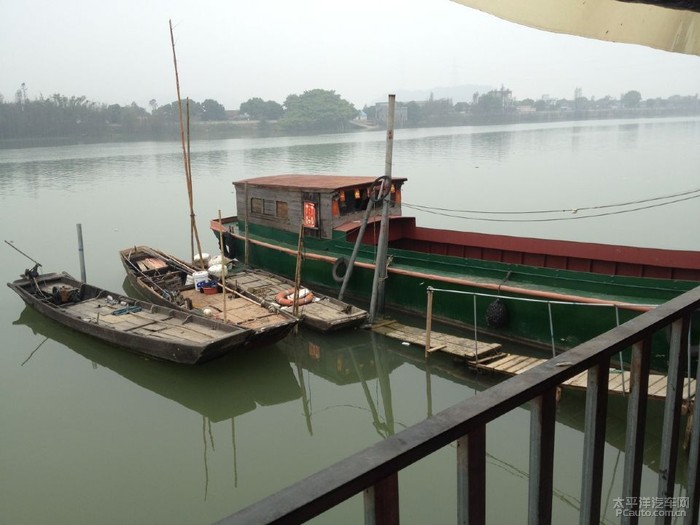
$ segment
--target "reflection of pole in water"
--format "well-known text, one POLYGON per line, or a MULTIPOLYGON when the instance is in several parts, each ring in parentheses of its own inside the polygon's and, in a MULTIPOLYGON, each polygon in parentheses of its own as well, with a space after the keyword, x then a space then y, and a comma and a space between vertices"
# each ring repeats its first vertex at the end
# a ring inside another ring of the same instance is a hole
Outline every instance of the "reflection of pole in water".
POLYGON ((606 504, 604 508, 607 509, 611 508, 610 503, 611 496, 617 472, 619 462, 621 453, 620 449, 618 449, 617 454, 615 465, 613 469, 613 473, 610 484, 606 500, 606 504))
POLYGON ((39 343, 26 359, 22 362, 20 366, 24 366, 33 356, 36 352, 49 338, 47 337, 40 343, 39 343))
POLYGON ((310 435, 313 436, 313 430, 311 422, 310 397, 308 396, 304 381, 303 372, 298 355, 297 349, 295 347, 294 355, 295 365, 297 370, 298 380, 300 387, 302 401, 302 405, 307 425, 307 429, 310 435))
POLYGON ((376 370, 383 402, 388 434, 393 436, 394 432, 394 424, 393 407, 389 375, 386 369, 384 361, 386 353, 378 351, 376 340, 376 333, 370 332, 372 347, 375 359, 376 370))
POLYGON ((208 500, 207 499, 209 478, 208 474, 207 451, 208 448, 206 434, 207 419, 206 416, 202 416, 202 420, 203 424, 202 429, 203 445, 204 443, 203 452, 204 468, 205 480, 204 501, 208 500))
POLYGON ((385 426, 381 423, 377 409, 366 382, 358 365, 353 349, 349 349, 349 352, 353 366, 357 375, 368 403, 372 416, 375 428, 381 437, 385 438, 389 436, 383 431, 385 426))
POLYGON ((209 435, 209 439, 211 446, 213 452, 215 452, 215 448, 211 424, 211 420, 207 417, 203 415, 203 421, 202 434, 204 446, 203 454, 204 464, 205 480, 204 501, 208 500, 207 499, 208 493, 208 485, 209 481, 208 470, 208 461, 207 459, 208 453, 207 432, 209 435))
POLYGON ((427 413, 427 417, 431 417, 433 415, 432 406, 432 394, 431 375, 428 357, 429 354, 426 353, 425 358, 426 387, 427 413))
POLYGON ((231 417, 231 428, 232 442, 233 454, 234 476, 234 486, 236 489, 238 485, 237 462, 237 454, 235 434, 235 418, 231 417))

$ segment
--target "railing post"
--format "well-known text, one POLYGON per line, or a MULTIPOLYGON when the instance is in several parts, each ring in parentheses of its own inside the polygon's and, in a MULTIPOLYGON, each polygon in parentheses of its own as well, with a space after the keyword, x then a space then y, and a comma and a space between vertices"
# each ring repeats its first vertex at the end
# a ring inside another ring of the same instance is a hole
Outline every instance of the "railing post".
POLYGON ((630 394, 628 399, 627 426, 625 449, 624 477, 622 495, 626 510, 632 511, 622 516, 621 523, 625 525, 633 525, 638 523, 639 498, 641 485, 642 467, 644 443, 644 435, 646 423, 647 401, 651 346, 651 337, 649 336, 642 341, 634 344, 632 350, 631 374, 630 383, 630 394))
MULTIPOLYGON (((662 441, 657 496, 664 501, 673 497, 674 491, 676 468, 676 461, 678 449, 684 374, 688 341, 687 333, 689 328, 690 318, 686 316, 672 323, 671 332, 667 384, 662 433, 662 441)), ((672 516, 663 516, 659 515, 655 521, 659 525, 671 523, 672 516)))
POLYGON ((398 472, 394 472, 378 482, 373 486, 364 491, 365 525, 399 525, 399 501, 398 478, 398 472))
POLYGON ((603 471, 608 393, 608 387, 610 360, 608 357, 596 366, 588 370, 585 412, 585 426, 582 477, 580 525, 596 525, 600 523, 601 498, 601 491, 603 471))
POLYGON ((458 497, 458 525, 484 525, 486 510, 485 506, 486 496, 486 483, 485 479, 486 465, 486 449, 485 426, 481 426, 457 440, 457 465, 458 497))
POLYGON ((556 410, 556 389, 552 388, 533 400, 531 406, 530 451, 529 465, 530 470, 529 481, 529 508, 528 524, 533 525, 551 525, 553 482, 553 465, 556 410))
POLYGON ((426 358, 429 355, 431 343, 432 317, 433 293, 433 289, 429 286, 427 289, 427 295, 426 318, 426 329, 425 350, 425 354, 426 358))
POLYGON ((697 366, 696 375, 694 403, 694 407, 692 415, 692 422, 690 446, 687 473, 687 493, 690 499, 689 506, 684 522, 685 525, 696 525, 700 517, 699 507, 700 509, 700 403, 698 400, 698 394, 700 391, 700 366, 697 366))

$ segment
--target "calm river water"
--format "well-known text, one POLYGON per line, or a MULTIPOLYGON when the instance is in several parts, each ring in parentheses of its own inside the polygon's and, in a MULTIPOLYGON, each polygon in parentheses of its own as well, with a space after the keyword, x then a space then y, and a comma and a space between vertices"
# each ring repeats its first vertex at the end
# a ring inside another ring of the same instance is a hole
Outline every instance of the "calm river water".
MULTIPOLYGON (((474 374, 445 358, 432 357, 427 369, 420 350, 359 330, 331 338, 303 332, 272 347, 192 368, 144 360, 63 329, 32 312, 6 287, 0 296, 0 324, 3 343, 0 358, 0 524, 150 523, 208 524, 497 383, 498 378, 474 374)), ((416 214, 421 225, 626 244, 699 249, 696 201, 687 193, 700 187, 700 118, 396 130, 393 176, 409 178, 404 192, 405 214, 416 214)), ((45 272, 65 270, 79 276, 76 224, 82 224, 89 282, 122 292, 125 278, 117 250, 136 244, 152 245, 185 257, 189 252, 189 215, 179 143, 139 143, 0 150, 1 239, 10 241, 44 265, 45 272)), ((384 174, 384 132, 313 137, 200 141, 192 142, 195 210, 205 251, 215 252, 217 243, 207 228, 209 218, 235 214, 232 180, 279 173, 323 173, 378 176, 384 174)), ((527 500, 529 413, 525 406, 487 427, 488 523, 524 523, 527 500)), ((399 476, 404 523, 454 523, 456 516, 456 448, 450 447, 407 469, 399 476)), ((566 392, 558 409, 554 523, 578 521, 580 459, 584 405, 582 395, 566 392)), ((622 486, 625 400, 611 400, 603 505, 607 520, 615 523, 613 501, 622 486)), ((655 496, 662 407, 651 403, 642 496, 655 496)), ((319 523, 356 523, 362 521, 362 498, 355 498, 315 521, 319 523)), ((32 263, 3 243, 0 260, 6 282, 14 279, 32 263)))

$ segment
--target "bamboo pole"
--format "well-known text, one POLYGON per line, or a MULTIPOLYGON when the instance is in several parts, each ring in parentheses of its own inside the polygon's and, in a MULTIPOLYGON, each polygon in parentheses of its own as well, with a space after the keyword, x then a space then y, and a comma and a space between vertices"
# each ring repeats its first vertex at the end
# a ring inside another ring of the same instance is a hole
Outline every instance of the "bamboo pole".
MULTIPOLYGON (((222 282, 223 304, 223 318, 224 322, 227 322, 227 297, 226 274, 227 266, 225 263, 224 255, 223 234, 221 211, 220 208, 218 212, 219 226, 219 236, 220 250, 222 270, 221 278, 222 282)), ((201 261, 201 254, 200 259, 201 261)))
POLYGON ((185 144, 185 134, 183 118, 182 101, 180 93, 179 75, 178 71, 173 29, 171 20, 169 20, 170 33, 176 84, 181 141, 187 188, 190 212, 191 224, 191 230, 194 234, 199 254, 200 254, 200 260, 202 251, 198 233, 196 226, 195 216, 193 206, 192 183, 191 173, 189 160, 185 144))
MULTIPOLYGON (((191 167, 190 126, 190 115, 189 96, 186 102, 186 114, 187 132, 186 136, 187 140, 187 172, 189 175, 191 185, 191 167)), ((194 219, 193 214, 191 209, 190 222, 191 225, 190 230, 191 258, 191 261, 194 262, 194 228, 192 228, 192 224, 194 224, 194 219)), ((201 253, 200 255, 200 260, 201 268, 204 269, 203 265, 203 261, 201 259, 201 253)))

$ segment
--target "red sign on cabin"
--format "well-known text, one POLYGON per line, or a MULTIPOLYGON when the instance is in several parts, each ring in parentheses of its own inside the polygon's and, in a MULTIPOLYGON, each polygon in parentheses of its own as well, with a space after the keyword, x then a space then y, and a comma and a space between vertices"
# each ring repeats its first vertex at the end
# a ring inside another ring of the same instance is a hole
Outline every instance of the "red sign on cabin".
POLYGON ((304 226, 308 228, 316 228, 317 223, 316 212, 316 207, 315 203, 309 202, 304 202, 304 226))

